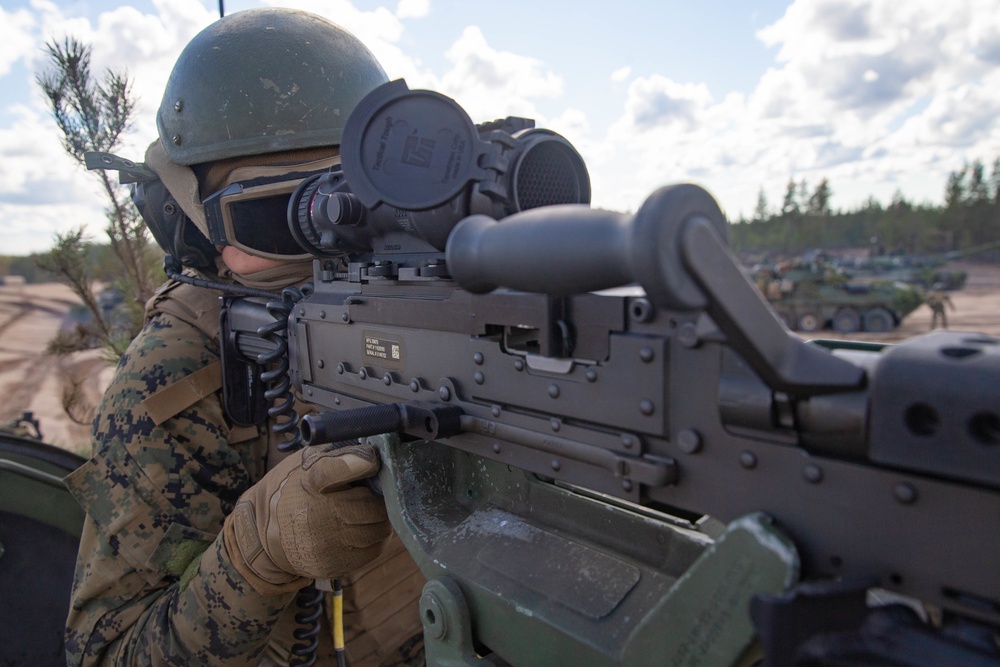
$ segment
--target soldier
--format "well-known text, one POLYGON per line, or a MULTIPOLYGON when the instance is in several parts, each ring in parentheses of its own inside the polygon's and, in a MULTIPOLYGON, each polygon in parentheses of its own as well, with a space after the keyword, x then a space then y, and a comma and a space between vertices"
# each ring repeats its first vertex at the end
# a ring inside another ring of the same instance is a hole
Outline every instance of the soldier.
POLYGON ((950 298, 944 291, 944 286, 939 283, 935 283, 931 291, 926 298, 925 302, 931 309, 933 313, 931 325, 932 330, 937 328, 939 318, 944 329, 948 328, 946 312, 946 305, 955 311, 955 306, 950 298))
MULTIPOLYGON (((242 426, 223 405, 218 332, 220 293, 171 279, 147 304, 147 324, 121 359, 93 424, 93 458, 66 479, 88 516, 80 546, 66 637, 69 665, 281 665, 294 663, 297 627, 295 593, 314 580, 345 578, 343 602, 347 660, 352 666, 422 663, 422 638, 417 606, 424 579, 390 527, 382 500, 357 482, 376 473, 380 463, 369 445, 282 452, 268 422, 242 426)), ((157 118, 159 138, 147 151, 145 164, 159 176, 171 202, 147 202, 144 218, 174 211, 174 203, 221 252, 202 267, 202 278, 273 290, 311 278, 311 259, 291 241, 281 204, 296 183, 337 163, 342 127, 356 102, 387 79, 379 63, 355 37, 325 19, 296 10, 262 9, 234 13, 207 27, 189 43, 173 68, 157 118), (242 193, 231 202, 212 196, 227 188, 242 193), (213 205, 215 213, 211 230, 204 210, 213 205)), ((318 620, 318 665, 335 663, 328 607, 318 620)))

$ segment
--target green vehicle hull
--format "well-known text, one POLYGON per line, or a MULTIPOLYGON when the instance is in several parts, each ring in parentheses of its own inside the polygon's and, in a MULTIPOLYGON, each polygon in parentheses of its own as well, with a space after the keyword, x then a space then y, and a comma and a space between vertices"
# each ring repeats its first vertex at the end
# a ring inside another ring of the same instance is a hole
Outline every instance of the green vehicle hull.
POLYGON ((85 461, 79 456, 33 439, 0 432, 0 592, 0 634, 4 664, 42 666, 66 664, 63 637, 71 590, 78 544, 84 521, 84 513, 62 482, 62 478, 85 461))
POLYGON ((861 283, 813 280, 797 280, 786 278, 766 286, 765 292, 772 307, 790 330, 808 333, 830 328, 841 333, 865 332, 880 333, 892 330, 923 303, 923 294, 918 287, 889 281, 861 283))

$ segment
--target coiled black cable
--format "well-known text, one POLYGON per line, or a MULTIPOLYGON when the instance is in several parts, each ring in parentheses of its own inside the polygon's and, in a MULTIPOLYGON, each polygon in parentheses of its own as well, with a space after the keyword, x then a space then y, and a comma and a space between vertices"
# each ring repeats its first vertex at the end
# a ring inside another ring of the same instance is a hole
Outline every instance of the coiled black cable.
POLYGON ((287 438, 276 446, 280 452, 296 451, 302 447, 303 443, 291 390, 286 335, 288 318, 295 304, 312 293, 312 285, 308 282, 300 289, 293 286, 286 287, 278 292, 199 278, 181 273, 179 265, 169 255, 164 258, 164 269, 169 278, 195 286, 223 291, 228 294, 269 299, 265 307, 275 321, 259 328, 256 333, 275 345, 271 351, 259 354, 255 360, 262 365, 274 364, 272 368, 261 373, 261 379, 269 386, 264 395, 269 403, 268 416, 275 420, 271 430, 276 434, 287 438), (284 421, 278 421, 278 417, 284 417, 284 421))
POLYGON ((311 293, 312 287, 307 283, 301 290, 295 287, 287 287, 282 290, 280 300, 271 300, 266 305, 267 312, 274 318, 274 322, 258 328, 257 334, 271 342, 275 346, 272 350, 258 355, 257 362, 263 365, 273 365, 270 369, 261 374, 261 379, 269 386, 264 395, 269 404, 268 415, 274 422, 271 429, 275 434, 287 438, 276 445, 280 452, 296 451, 304 445, 298 422, 298 415, 294 408, 294 398, 291 391, 291 379, 289 374, 288 349, 286 334, 288 318, 294 305, 311 293))
POLYGON ((312 667, 316 662, 316 652, 319 644, 318 637, 320 630, 319 618, 324 614, 323 604, 324 593, 316 588, 313 583, 298 591, 296 602, 301 611, 295 615, 295 620, 300 626, 293 631, 293 636, 297 641, 304 642, 292 645, 291 652, 293 657, 289 663, 290 667, 312 667))
MULTIPOLYGON (((286 287, 281 291, 280 298, 268 301, 265 307, 275 321, 258 328, 257 334, 274 344, 273 350, 258 355, 257 362, 262 365, 271 365, 270 369, 261 373, 261 379, 269 386, 264 395, 269 405, 268 416, 273 420, 272 431, 278 436, 288 438, 277 444, 277 449, 282 452, 296 451, 304 446, 297 413, 294 408, 294 397, 292 393, 288 359, 287 326, 289 316, 296 303, 312 293, 312 284, 305 284, 302 288, 286 287)), ((295 617, 298 626, 293 632, 294 638, 302 643, 293 645, 291 651, 294 657, 290 662, 290 667, 311 667, 315 664, 323 605, 324 593, 311 584, 298 592, 296 603, 300 610, 295 617)))
MULTIPOLYGON (((217 290, 236 295, 269 299, 265 306, 274 322, 259 328, 256 334, 269 340, 275 347, 272 351, 258 355, 257 362, 262 365, 275 364, 271 369, 262 373, 260 378, 269 385, 264 396, 270 404, 267 415, 275 421, 271 428, 274 434, 292 436, 276 446, 282 452, 296 451, 304 445, 294 404, 289 373, 288 350, 286 335, 288 318, 294 305, 312 292, 312 284, 305 284, 302 288, 286 287, 280 293, 228 283, 219 282, 182 274, 179 265, 168 255, 164 262, 165 271, 170 278, 199 287, 217 290), (278 417, 285 417, 280 423, 278 417)), ((315 664, 323 605, 324 593, 311 584, 298 592, 296 603, 300 610, 294 618, 300 626, 293 631, 293 637, 302 643, 292 645, 290 667, 311 667, 315 664)), ((337 661, 343 666, 343 655, 341 650, 337 661)))

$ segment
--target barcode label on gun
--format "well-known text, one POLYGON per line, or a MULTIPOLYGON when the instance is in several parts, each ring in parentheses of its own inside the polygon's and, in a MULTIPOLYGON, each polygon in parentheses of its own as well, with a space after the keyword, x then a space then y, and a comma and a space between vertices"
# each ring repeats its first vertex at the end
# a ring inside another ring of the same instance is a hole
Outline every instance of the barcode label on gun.
POLYGON ((386 365, 400 365, 404 360, 403 345, 401 341, 388 338, 378 332, 364 331, 364 355, 366 359, 386 365))

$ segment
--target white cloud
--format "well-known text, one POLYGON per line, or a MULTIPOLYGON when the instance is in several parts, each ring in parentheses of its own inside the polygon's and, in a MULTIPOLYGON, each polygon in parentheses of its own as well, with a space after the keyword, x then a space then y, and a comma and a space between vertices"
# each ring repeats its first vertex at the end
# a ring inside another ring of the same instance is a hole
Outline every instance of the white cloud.
POLYGON ((460 37, 444 54, 453 67, 440 78, 440 91, 456 99, 469 113, 473 120, 477 122, 507 115, 539 117, 532 98, 557 97, 563 92, 563 80, 536 59, 509 52, 497 51, 488 45, 482 32, 478 27, 470 26, 465 29, 460 37))
MULTIPOLYGON (((945 9, 934 0, 794 0, 781 18, 756 33, 763 44, 775 47, 775 60, 745 94, 710 89, 702 82, 654 71, 634 77, 632 63, 624 63, 605 80, 587 84, 625 95, 609 115, 570 99, 565 87, 572 76, 537 58, 496 48, 480 28, 469 26, 451 43, 440 44, 448 66, 437 71, 408 53, 408 20, 429 15, 429 0, 398 0, 367 12, 344 0, 282 0, 274 2, 322 14, 357 35, 382 63, 391 78, 404 77, 411 88, 431 88, 456 99, 476 122, 509 115, 525 115, 566 136, 585 157, 592 175, 595 205, 635 210, 649 193, 664 183, 682 180, 700 183, 715 194, 733 217, 753 209, 760 186, 773 203, 780 200, 790 175, 814 185, 824 176, 830 179, 834 207, 853 207, 872 194, 886 201, 899 186, 910 199, 940 201, 946 172, 976 158, 991 162, 1000 152, 1000 17, 995 0, 955 0, 945 9)), ((146 14, 126 6, 104 13, 92 23, 47 0, 32 0, 29 10, 0 11, 0 20, 9 29, 0 48, 0 77, 22 58, 31 75, 44 62, 43 41, 69 33, 94 45, 94 71, 126 65, 140 99, 135 130, 121 154, 138 158, 155 133, 153 119, 170 68, 186 41, 217 17, 201 0, 154 0, 154 11, 146 14)), ((40 220, 78 221, 85 216, 101 225, 100 202, 88 177, 63 155, 40 95, 35 91, 0 132, 0 206, 7 228, 28 230, 40 220), (47 190, 78 199, 70 214, 66 204, 46 204, 47 190)))
POLYGON ((676 126, 690 128, 700 122, 702 112, 713 102, 707 86, 703 84, 681 84, 659 75, 654 75, 647 78, 640 78, 630 84, 625 104, 625 120, 635 127, 636 131, 646 131, 655 127, 676 126))
POLYGON ((570 108, 566 110, 543 125, 545 128, 559 134, 572 144, 580 154, 587 166, 598 157, 599 144, 593 139, 591 125, 586 113, 582 110, 570 108))
POLYGON ((556 117, 552 118, 547 125, 548 129, 558 132, 574 143, 578 142, 582 143, 591 132, 591 127, 589 121, 585 112, 579 109, 568 109, 556 117))
POLYGON ((716 102, 701 83, 677 81, 655 74, 632 81, 618 119, 610 128, 601 145, 588 154, 600 156, 590 164, 596 182, 608 185, 594 191, 604 205, 634 208, 641 193, 671 180, 695 180, 716 193, 734 216, 751 211, 761 185, 772 201, 780 199, 790 174, 814 186, 824 176, 830 179, 835 206, 854 207, 872 193, 885 201, 898 186, 915 201, 940 201, 947 171, 977 157, 991 162, 1000 152, 1000 28, 994 1, 976 0, 952 3, 946 12, 931 0, 901 3, 890 0, 798 0, 790 4, 783 17, 756 33, 764 44, 778 47, 776 61, 748 96, 730 95, 716 102), (927 188, 933 173, 940 192, 927 188))
MULTIPOLYGON (((173 62, 189 39, 216 17, 197 0, 155 0, 157 14, 143 14, 128 6, 102 13, 93 24, 85 18, 68 16, 54 3, 36 0, 32 4, 34 23, 30 48, 25 49, 26 63, 31 72, 40 72, 49 65, 42 44, 72 37, 92 47, 91 73, 99 80, 106 69, 125 70, 133 83, 133 98, 137 100, 133 130, 125 136, 119 154, 141 160, 146 147, 156 136, 154 116, 173 62)), ((4 246, 18 248, 20 253, 49 249, 55 233, 83 225, 92 237, 103 240, 105 202, 97 179, 68 157, 60 145, 60 136, 41 93, 32 82, 29 102, 4 109, 13 120, 0 130, 0 213, 4 220, 4 246)))
POLYGON ((630 76, 631 72, 631 66, 624 66, 619 68, 612 72, 611 76, 611 80, 615 82, 620 82, 626 80, 630 76))
MULTIPOLYGON (((98 76, 107 69, 125 70, 133 83, 133 96, 137 101, 133 130, 125 136, 118 154, 141 161, 148 144, 156 138, 155 116, 170 72, 180 52, 192 37, 219 17, 199 0, 154 0, 154 12, 146 14, 126 5, 100 14, 93 22, 83 17, 68 15, 63 8, 46 0, 33 0, 31 9, 8 14, 0 7, 0 20, 16 28, 0 45, 0 77, 10 70, 10 65, 22 56, 32 74, 48 66, 42 44, 71 36, 92 47, 92 72, 98 76)), ((58 133, 42 95, 31 82, 31 106, 8 107, 5 111, 13 119, 0 129, 0 215, 4 216, 3 245, 23 253, 51 248, 53 234, 84 223, 94 238, 103 238, 103 199, 95 179, 68 157, 60 146, 58 133)), ((432 78, 421 73, 418 62, 404 56, 396 44, 403 31, 398 17, 385 8, 363 13, 344 0, 325 1, 284 3, 328 17, 358 36, 375 54, 392 77, 404 76, 418 80, 432 78)), ((427 2, 401 2, 401 14, 415 17, 427 2)))
POLYGON ((8 110, 14 117, 13 122, 0 130, 0 214, 3 220, 4 246, 25 253, 49 249, 56 232, 83 224, 91 235, 101 234, 104 220, 97 182, 65 154, 51 122, 23 105, 8 110))
MULTIPOLYGON (((146 146, 156 137, 155 116, 172 66, 186 43, 197 33, 218 17, 197 0, 155 0, 158 14, 143 14, 130 7, 122 7, 100 14, 95 24, 77 17, 67 17, 56 11, 48 11, 43 15, 39 39, 61 42, 69 36, 91 46, 92 55, 91 72, 98 81, 108 69, 125 72, 132 83, 132 97, 137 101, 132 132, 124 138, 122 152, 134 158, 141 158, 146 146)), ((44 53, 39 49, 32 63, 32 68, 39 71, 49 66, 44 53)))
POLYGON ((400 0, 397 6, 396 14, 400 19, 409 18, 421 18, 427 16, 430 11, 430 4, 429 0, 400 0))
POLYGON ((0 25, 4 25, 4 36, 0 43, 0 77, 9 73, 12 65, 30 51, 34 44, 31 34, 36 25, 32 14, 23 8, 13 12, 7 12, 0 5, 0 25))

